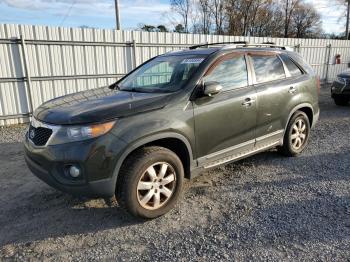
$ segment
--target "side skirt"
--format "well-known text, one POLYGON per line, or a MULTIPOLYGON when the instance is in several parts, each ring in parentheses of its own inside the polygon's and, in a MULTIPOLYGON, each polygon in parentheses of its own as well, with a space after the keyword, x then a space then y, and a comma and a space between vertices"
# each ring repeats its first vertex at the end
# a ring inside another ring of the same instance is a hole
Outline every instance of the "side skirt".
POLYGON ((207 156, 201 157, 198 162, 199 162, 199 166, 191 170, 191 178, 192 178, 207 170, 218 166, 223 165, 240 160, 245 158, 267 150, 283 144, 283 129, 278 131, 270 134, 263 137, 257 138, 254 142, 250 141, 207 156))
POLYGON ((281 141, 277 141, 271 144, 263 145, 252 150, 251 151, 241 152, 237 154, 226 157, 214 162, 210 162, 204 165, 204 169, 206 169, 210 168, 224 164, 242 159, 250 156, 260 152, 265 151, 271 148, 273 148, 279 145, 281 145, 281 141))

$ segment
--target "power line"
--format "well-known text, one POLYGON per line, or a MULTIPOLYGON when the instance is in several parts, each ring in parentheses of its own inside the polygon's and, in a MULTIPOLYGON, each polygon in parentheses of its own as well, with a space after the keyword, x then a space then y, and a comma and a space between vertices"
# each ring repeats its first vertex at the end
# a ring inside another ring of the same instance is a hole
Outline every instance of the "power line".
POLYGON ((61 27, 65 21, 69 16, 74 5, 76 4, 77 0, 74 0, 70 7, 69 8, 67 12, 63 18, 60 24, 61 27))

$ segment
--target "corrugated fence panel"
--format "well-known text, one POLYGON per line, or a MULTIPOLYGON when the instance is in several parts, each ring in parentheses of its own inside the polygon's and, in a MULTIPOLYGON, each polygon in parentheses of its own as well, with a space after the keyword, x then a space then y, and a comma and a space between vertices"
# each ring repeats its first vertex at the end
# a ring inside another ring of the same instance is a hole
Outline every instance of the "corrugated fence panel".
POLYGON ((30 88, 33 110, 47 100, 71 93, 104 86, 112 83, 140 64, 153 57, 168 52, 185 48, 191 45, 218 42, 246 41, 253 43, 273 42, 278 45, 293 46, 312 66, 321 79, 332 81, 336 75, 347 68, 350 61, 350 41, 319 39, 293 39, 262 37, 253 37, 189 34, 109 30, 51 27, 43 26, 16 25, 1 24, 0 29, 0 125, 16 124, 28 120, 27 116, 31 109, 28 88, 30 88), (341 55, 341 64, 335 64, 335 57, 337 53, 341 55), (24 46, 21 41, 21 35, 24 40, 24 46), (28 66, 28 72, 26 71, 25 62, 28 66))

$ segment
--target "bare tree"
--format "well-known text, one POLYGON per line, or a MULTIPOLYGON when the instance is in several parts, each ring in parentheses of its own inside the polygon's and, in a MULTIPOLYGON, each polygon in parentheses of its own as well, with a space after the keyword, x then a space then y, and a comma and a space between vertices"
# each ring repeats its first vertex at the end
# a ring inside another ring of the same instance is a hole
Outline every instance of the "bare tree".
POLYGON ((249 20, 251 10, 252 2, 255 0, 227 0, 226 11, 228 15, 228 30, 229 34, 238 35, 246 35, 247 33, 247 29, 250 22, 250 18, 249 20))
POLYGON ((336 0, 339 4, 344 5, 344 10, 341 14, 339 18, 339 22, 340 21, 344 19, 345 19, 346 28, 345 31, 345 39, 349 39, 350 37, 349 33, 350 27, 350 0, 336 0))
MULTIPOLYGON (((252 1, 250 13, 249 31, 249 35, 254 36, 256 35, 256 25, 259 24, 259 20, 264 20, 264 15, 266 16, 267 11, 271 10, 272 0, 254 0, 256 1, 252 1)), ((270 14, 269 18, 273 20, 273 14, 271 17, 271 11, 270 14)))
POLYGON ((200 22, 203 35, 204 34, 208 34, 210 33, 211 21, 212 15, 210 6, 211 4, 210 0, 199 0, 198 3, 198 8, 200 16, 200 22))
POLYGON ((321 28, 321 24, 322 24, 320 15, 317 12, 312 5, 308 4, 300 3, 302 4, 298 4, 292 16, 292 23, 294 30, 294 35, 296 38, 315 37, 319 35, 320 35, 321 28))
POLYGON ((172 0, 170 1, 171 7, 171 9, 175 12, 180 15, 183 21, 184 29, 184 30, 187 34, 189 31, 189 22, 192 5, 192 1, 190 0, 172 0))
MULTIPOLYGON (((196 33, 203 33, 207 34, 213 32, 217 34, 224 34, 248 36, 292 37, 315 37, 320 36, 322 32, 320 15, 311 5, 305 4, 305 0, 210 0, 171 0, 173 9, 179 14, 187 14, 187 21, 191 20, 191 32, 196 33), (189 10, 191 11, 186 13, 183 8, 179 8, 180 6, 184 7, 190 1, 192 1, 189 10), (178 11, 183 10, 183 12, 178 11)), ((189 29, 188 22, 185 31, 189 29)), ((335 0, 338 1, 348 1, 346 0, 335 0)))
POLYGON ((299 4, 300 0, 282 0, 281 3, 282 7, 284 11, 285 16, 284 17, 284 36, 286 39, 289 35, 289 30, 292 17, 293 13, 294 12, 297 5, 299 4))
POLYGON ((216 34, 224 34, 224 23, 226 14, 225 9, 226 1, 224 0, 211 0, 211 6, 210 4, 211 12, 212 12, 215 23, 215 30, 216 34))
POLYGON ((270 1, 265 3, 262 7, 257 10, 255 19, 251 28, 251 35, 256 36, 263 36, 280 37, 284 35, 284 27, 283 18, 284 16, 281 10, 279 5, 270 1))

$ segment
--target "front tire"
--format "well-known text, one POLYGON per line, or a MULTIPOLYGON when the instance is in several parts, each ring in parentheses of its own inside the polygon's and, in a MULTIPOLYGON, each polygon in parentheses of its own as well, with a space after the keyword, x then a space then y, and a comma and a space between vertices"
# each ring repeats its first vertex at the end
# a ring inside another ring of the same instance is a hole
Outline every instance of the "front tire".
POLYGON ((296 156, 302 153, 308 144, 310 133, 311 128, 310 127, 310 123, 308 117, 305 113, 301 111, 297 111, 292 117, 289 122, 285 133, 283 142, 283 146, 279 148, 279 151, 285 155, 291 157, 296 156))
POLYGON ((345 106, 349 103, 349 99, 342 97, 334 97, 334 101, 336 105, 341 106, 345 106))
POLYGON ((181 194, 184 176, 184 172, 182 163, 178 156, 173 152, 165 148, 155 146, 142 148, 131 154, 123 164, 118 178, 116 195, 118 203, 131 214, 138 217, 147 218, 156 218, 168 212, 173 208, 181 194))

